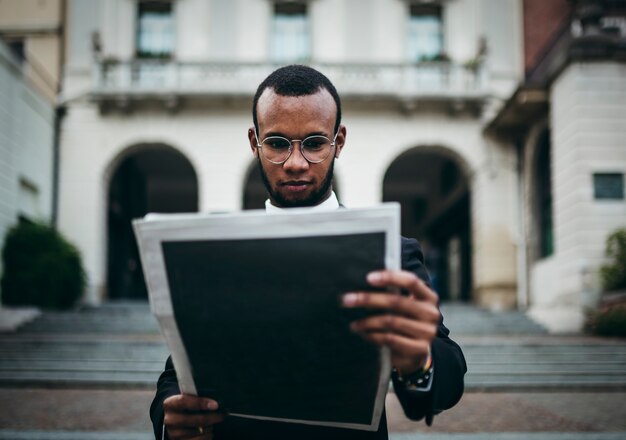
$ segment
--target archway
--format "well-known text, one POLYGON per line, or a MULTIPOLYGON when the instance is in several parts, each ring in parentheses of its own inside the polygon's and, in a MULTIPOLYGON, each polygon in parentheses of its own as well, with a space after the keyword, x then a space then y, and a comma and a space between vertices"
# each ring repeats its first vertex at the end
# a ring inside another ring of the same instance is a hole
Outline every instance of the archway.
POLYGON ((265 205, 265 201, 267 198, 267 193, 264 186, 257 160, 255 159, 249 166, 246 175, 244 186, 243 201, 242 206, 244 210, 259 209, 264 209, 265 205))
MULTIPOLYGON (((265 201, 267 198, 267 192, 264 186, 259 168, 258 161, 255 159, 249 166, 245 178, 242 204, 243 210, 260 209, 265 209, 265 201)), ((338 198, 339 196, 337 180, 337 176, 333 175, 333 189, 338 198)))
POLYGON ((196 174, 190 162, 179 151, 164 145, 144 145, 133 149, 118 163, 111 175, 108 198, 108 216, 107 220, 108 234, 107 288, 109 299, 142 299, 147 297, 147 293, 137 247, 131 223, 133 219, 141 217, 150 212, 170 213, 179 212, 194 212, 198 210, 198 187, 196 174))
POLYGON ((383 183, 383 201, 398 201, 402 207, 401 227, 403 235, 418 238, 421 242, 434 287, 442 300, 466 301, 471 299, 471 252, 470 197, 467 170, 463 161, 454 153, 447 149, 439 147, 417 147, 405 152, 395 159, 386 171, 383 183))

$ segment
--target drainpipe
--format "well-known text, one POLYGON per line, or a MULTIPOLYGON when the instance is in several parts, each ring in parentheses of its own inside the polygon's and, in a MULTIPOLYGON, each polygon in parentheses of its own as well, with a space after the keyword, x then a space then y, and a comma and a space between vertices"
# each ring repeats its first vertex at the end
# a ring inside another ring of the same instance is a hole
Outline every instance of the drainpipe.
POLYGON ((524 150, 523 140, 519 138, 515 140, 515 145, 517 153, 517 166, 518 220, 517 255, 517 271, 518 275, 517 292, 517 305, 519 310, 526 310, 529 306, 528 272, 527 261, 527 250, 526 217, 524 198, 524 181, 523 172, 524 150))
POLYGON ((58 106, 55 110, 53 141, 53 154, 52 197, 52 211, 51 220, 53 228, 57 228, 58 212, 59 173, 60 165, 60 145, 62 120, 66 113, 66 106, 58 106))
POLYGON ((66 32, 67 16, 67 0, 61 0, 60 5, 60 14, 61 20, 60 33, 59 66, 57 90, 57 102, 55 110, 53 140, 52 200, 51 215, 51 224, 56 230, 58 218, 58 204, 60 157, 60 146, 62 121, 67 112, 65 105, 59 103, 58 97, 61 91, 63 81, 65 61, 66 32))

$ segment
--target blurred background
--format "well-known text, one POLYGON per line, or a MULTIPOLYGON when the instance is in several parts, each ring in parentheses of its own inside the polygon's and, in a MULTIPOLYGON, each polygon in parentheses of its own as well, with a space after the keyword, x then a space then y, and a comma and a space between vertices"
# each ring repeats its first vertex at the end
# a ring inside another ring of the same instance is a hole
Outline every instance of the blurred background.
MULTIPOLYGON (((541 338, 557 346, 574 342, 589 349, 578 362, 566 357, 554 369, 604 356, 613 370, 591 373, 607 378, 598 387, 615 391, 611 398, 624 398, 626 362, 623 340, 549 339, 549 335, 582 335, 583 330, 624 337, 626 276, 626 204, 624 190, 626 167, 626 0, 160 0, 0 0, 0 247, 5 244, 0 312, 6 355, 18 353, 17 344, 55 334, 129 335, 161 346, 147 308, 147 293, 130 221, 149 212, 232 211, 261 208, 266 197, 247 139, 253 94, 263 78, 280 65, 300 62, 317 68, 332 79, 343 101, 348 146, 336 166, 335 191, 347 207, 369 206, 386 200, 402 203, 402 234, 421 240, 434 283, 458 335, 481 347, 475 359, 484 359, 484 337, 507 334, 541 338), (33 269, 16 281, 7 267, 32 255, 32 249, 12 236, 32 225, 26 243, 47 227, 71 256, 68 268, 41 270, 43 281, 25 288, 35 277, 33 269), (57 295, 46 275, 67 272, 73 281, 60 281, 57 295), (47 307, 73 306, 72 312, 39 316, 47 307), (70 291, 63 300, 49 299, 70 291)), ((60 383, 26 375, 22 356, 0 365, 0 384, 60 383)), ((57 370, 68 372, 71 356, 57 370)), ((545 355, 532 352, 529 365, 545 355)), ((157 379, 159 364, 145 383, 157 379)), ((503 371, 518 361, 503 360, 503 371)), ((487 386, 476 376, 476 390, 487 386)), ((166 354, 156 349, 155 362, 166 354)))

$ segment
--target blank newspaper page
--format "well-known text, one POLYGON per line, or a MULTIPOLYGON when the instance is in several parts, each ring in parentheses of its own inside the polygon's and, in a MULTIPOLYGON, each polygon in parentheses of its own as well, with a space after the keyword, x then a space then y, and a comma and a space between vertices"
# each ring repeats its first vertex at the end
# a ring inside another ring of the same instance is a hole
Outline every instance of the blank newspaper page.
POLYGON ((400 268, 400 209, 398 204, 385 204, 372 208, 314 212, 299 207, 274 214, 259 210, 232 214, 152 214, 134 223, 151 305, 170 350, 182 392, 214 398, 234 416, 377 431, 389 382, 390 366, 388 349, 374 346, 350 331, 350 322, 370 312, 341 308, 340 298, 345 292, 373 290, 366 282, 366 274, 372 270, 400 268))

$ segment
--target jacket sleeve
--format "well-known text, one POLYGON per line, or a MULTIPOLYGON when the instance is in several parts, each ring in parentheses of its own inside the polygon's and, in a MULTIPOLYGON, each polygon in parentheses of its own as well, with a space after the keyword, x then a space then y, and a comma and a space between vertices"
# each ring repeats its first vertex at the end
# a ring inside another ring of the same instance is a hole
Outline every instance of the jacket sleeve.
POLYGON ((157 391, 150 408, 150 415, 156 440, 162 440, 164 411, 163 406, 163 401, 170 396, 180 394, 180 390, 171 357, 168 357, 166 362, 164 371, 161 374, 157 383, 157 391))
MULTIPOLYGON (((460 347, 448 337, 449 331, 443 323, 443 316, 438 326, 437 334, 432 344, 432 352, 434 369, 432 386, 428 392, 407 391, 402 383, 392 376, 395 392, 407 417, 413 420, 418 420, 425 418, 428 425, 432 424, 433 416, 438 413, 455 405, 461 398, 464 388, 464 375, 467 370, 465 359, 460 347)), ((423 253, 417 240, 402 237, 402 263, 403 269, 413 272, 431 287, 431 281, 429 275, 424 265, 423 253)))

